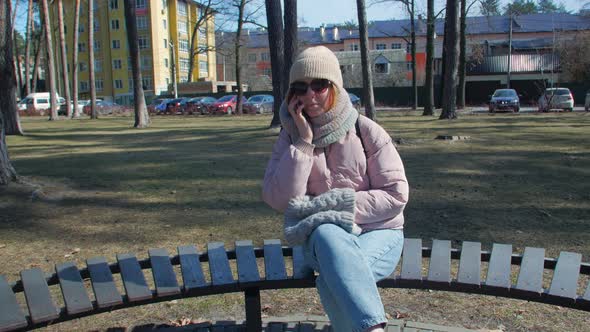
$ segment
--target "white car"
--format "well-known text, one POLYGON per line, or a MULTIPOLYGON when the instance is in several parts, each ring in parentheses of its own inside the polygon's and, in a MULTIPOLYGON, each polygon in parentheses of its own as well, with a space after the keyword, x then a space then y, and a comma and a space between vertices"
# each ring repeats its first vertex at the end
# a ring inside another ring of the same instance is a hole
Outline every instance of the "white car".
POLYGON ((562 109, 569 112, 573 111, 574 104, 574 100, 571 91, 567 88, 547 88, 544 92, 540 97, 538 101, 538 112, 545 112, 549 111, 553 109, 562 109))

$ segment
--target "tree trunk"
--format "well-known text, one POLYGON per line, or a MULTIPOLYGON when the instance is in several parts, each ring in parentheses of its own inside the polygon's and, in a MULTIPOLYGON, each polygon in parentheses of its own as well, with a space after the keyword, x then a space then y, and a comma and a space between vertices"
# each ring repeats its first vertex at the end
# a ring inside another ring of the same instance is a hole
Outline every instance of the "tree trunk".
POLYGON ((365 5, 365 0, 356 0, 359 28, 361 55, 363 86, 363 93, 365 109, 365 115, 372 120, 376 120, 376 115, 374 103, 373 87, 371 62, 369 58, 369 54, 368 43, 369 43, 367 27, 367 19, 365 5))
POLYGON ((26 78, 25 87, 25 94, 28 96, 31 92, 31 75, 30 58, 31 38, 32 34, 33 16, 33 0, 28 0, 27 24, 26 33, 25 56, 25 80, 26 78))
POLYGON ((144 94, 142 80, 140 62, 140 54, 137 29, 135 12, 136 4, 136 0, 124 0, 125 8, 125 19, 127 31, 127 36, 132 64, 132 71, 134 86, 134 107, 135 119, 134 128, 145 128, 149 126, 150 121, 144 94))
POLYGON ((439 96, 438 100, 437 105, 438 108, 442 108, 442 105, 443 101, 442 97, 444 93, 445 85, 444 79, 446 71, 446 66, 447 50, 445 40, 446 40, 448 23, 447 24, 448 19, 445 15, 444 23, 443 42, 442 56, 441 63, 441 76, 439 90, 437 91, 439 96))
MULTIPOLYGON (((277 126, 281 122, 278 117, 280 106, 285 96, 285 87, 284 82, 289 80, 285 78, 283 69, 285 68, 284 61, 284 34, 280 0, 265 0, 270 54, 271 61, 273 94, 275 102, 273 104, 273 120, 277 117, 278 121, 277 126)), ((273 127, 273 121, 271 122, 271 127, 273 127)))
MULTIPOLYGON (((18 111, 15 104, 14 108, 5 107, 1 109, 1 113, 3 113, 4 123, 3 125, 5 130, 4 135, 24 135, 23 130, 21 125, 18 111)), ((15 75, 16 73, 20 73, 20 65, 18 61, 14 61, 15 58, 18 58, 18 51, 14 51, 12 59, 12 67, 14 75, 12 75, 16 87, 14 92, 20 95, 22 90, 20 88, 22 80, 20 76, 15 75)), ((12 38, 10 41, 16 50, 17 43, 16 42, 16 38, 12 38)), ((14 27, 12 30, 11 36, 14 37, 14 27)), ((1 77, 4 79, 4 76, 0 76, 1 77)), ((0 90, 4 92, 5 90, 0 90)), ((16 98, 16 94, 14 97, 16 98)))
MULTIPOLYGON (((88 1, 88 47, 89 63, 88 67, 89 73, 90 104, 91 114, 91 119, 98 119, 98 112, 96 106, 96 93, 95 84, 94 61, 94 52, 93 48, 94 42, 94 24, 93 1, 88 1)), ((77 47, 77 45, 74 46, 77 47)))
POLYGON ((74 7, 74 15, 73 38, 73 46, 72 48, 73 52, 72 65, 72 91, 74 110, 73 117, 77 119, 80 115, 80 112, 78 108, 78 64, 78 46, 79 35, 78 31, 79 29, 80 13, 80 0, 75 0, 74 7))
MULTIPOLYGON (((68 75, 67 66, 67 61, 66 46, 64 26, 63 15, 63 0, 58 0, 58 19, 60 39, 61 58, 62 66, 62 77, 64 89, 64 96, 66 104, 67 114, 67 119, 71 118, 72 114, 72 107, 68 75)), ((92 45, 89 46, 92 47, 92 45)))
MULTIPOLYGON (((11 11, 11 1, 0 1, 0 74, 2 78, 0 81, 0 107, 2 110, 9 109, 16 109, 16 89, 13 62, 12 37, 12 23, 10 15, 11 11)), ((3 112, 0 112, 0 185, 5 185, 12 181, 17 181, 17 175, 15 170, 10 161, 6 144, 3 112)))
POLYGON ((298 30, 297 25, 297 0, 284 0, 284 39, 283 37, 284 45, 284 69, 281 77, 282 93, 279 100, 275 102, 273 117, 271 121, 271 127, 280 127, 280 122, 279 111, 281 103, 284 100, 289 89, 289 76, 291 67, 295 57, 298 52, 298 38, 297 34, 298 30))
POLYGON ((46 82, 49 81, 50 93, 50 102, 51 108, 49 121, 58 120, 57 103, 58 105, 56 86, 55 57, 54 56, 52 38, 52 31, 50 25, 50 20, 48 4, 48 0, 42 0, 45 31, 46 41, 47 60, 48 72, 46 76, 46 82))
POLYGON ((426 66, 425 89, 425 95, 426 99, 424 102, 423 116, 430 116, 434 115, 434 74, 433 70, 434 54, 434 25, 435 21, 434 14, 434 0, 427 0, 427 33, 426 56, 426 66))
POLYGON ((465 97, 466 75, 466 13, 467 15, 466 4, 467 0, 461 0, 460 35, 460 54, 459 59, 458 70, 459 82, 458 87, 457 108, 461 109, 465 109, 465 97))
POLYGON ((43 46, 44 40, 44 32, 45 28, 43 24, 41 30, 41 33, 39 34, 39 38, 35 52, 35 59, 33 68, 32 73, 32 79, 31 90, 32 92, 36 92, 37 87, 37 83, 39 75, 39 69, 41 65, 40 63, 41 59, 41 50, 43 46))
POLYGON ((418 96, 417 79, 416 56, 416 45, 415 22, 415 10, 414 1, 416 0, 412 0, 409 4, 411 9, 410 12, 411 36, 411 46, 412 68, 412 80, 413 98, 413 102, 412 109, 416 110, 418 106, 418 96))
POLYGON ((240 60, 241 56, 240 52, 241 48, 241 36, 243 25, 243 20, 245 8, 246 0, 239 0, 238 14, 237 31, 236 35, 235 50, 236 72, 236 82, 238 91, 237 95, 236 110, 235 109, 236 114, 241 115, 242 113, 242 103, 243 91, 241 81, 241 71, 240 60))
POLYGON ((17 93, 22 100, 23 96, 22 93, 23 91, 23 79, 21 69, 21 63, 19 57, 20 49, 19 51, 16 35, 15 35, 14 39, 14 43, 15 63, 15 67, 17 86, 17 93))
POLYGON ((447 51, 445 62, 445 72, 443 80, 445 83, 445 87, 443 92, 442 111, 439 119, 453 119, 457 118, 456 111, 457 81, 457 77, 459 50, 458 33, 459 35, 459 2, 455 0, 447 0, 446 13, 446 34, 444 39, 444 43, 447 51))

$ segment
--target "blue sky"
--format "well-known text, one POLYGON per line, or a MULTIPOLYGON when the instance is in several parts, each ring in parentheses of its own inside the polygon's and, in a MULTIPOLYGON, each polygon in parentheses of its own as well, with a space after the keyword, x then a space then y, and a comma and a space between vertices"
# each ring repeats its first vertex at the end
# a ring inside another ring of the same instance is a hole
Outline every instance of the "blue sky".
MULTIPOLYGON (((322 23, 326 24, 333 23, 341 23, 351 20, 358 21, 356 10, 356 0, 298 0, 298 12, 300 25, 315 27, 319 27, 322 23)), ((368 6, 373 0, 365 0, 367 8, 367 18, 369 21, 374 20, 379 20, 400 19, 407 17, 399 4, 383 4, 368 6)), ((556 4, 563 3, 567 9, 573 12, 578 12, 585 2, 590 2, 590 0, 554 0, 556 4)), ((426 0, 416 0, 417 12, 425 15, 426 11, 426 0)), ((439 0, 435 0, 435 7, 437 11, 443 8, 445 1, 439 0)), ((477 13, 480 5, 476 4, 473 13, 477 13)), ((501 0, 502 6, 509 2, 508 0, 501 0)))

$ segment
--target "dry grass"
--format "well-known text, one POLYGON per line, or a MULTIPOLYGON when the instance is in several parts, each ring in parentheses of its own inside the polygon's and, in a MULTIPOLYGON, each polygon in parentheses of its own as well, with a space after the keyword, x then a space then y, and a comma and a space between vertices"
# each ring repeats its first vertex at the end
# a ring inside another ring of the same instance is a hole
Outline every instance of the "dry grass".
MULTIPOLYGON (((54 264, 71 260, 84 267, 84 259, 98 255, 115 262, 115 253, 132 252, 145 259, 148 248, 163 247, 174 253, 176 246, 194 243, 203 249, 208 241, 225 241, 229 248, 238 239, 252 239, 258 247, 264 239, 281 237, 281 216, 260 201, 260 184, 276 133, 267 130, 270 116, 244 116, 240 117, 177 117, 155 118, 147 130, 132 130, 132 118, 113 118, 48 122, 42 119, 24 118, 23 123, 27 136, 6 138, 11 158, 20 175, 39 190, 32 196, 31 186, 11 185, 0 189, 0 263, 2 274, 14 282, 19 270, 35 266, 51 272, 54 264)), ((456 248, 462 240, 481 241, 487 249, 493 242, 514 244, 515 251, 522 252, 525 246, 546 247, 548 256, 555 256, 562 250, 581 252, 587 262, 590 254, 590 145, 590 117, 587 113, 463 116, 457 121, 442 121, 410 114, 379 113, 379 121, 393 137, 403 139, 399 146, 411 187, 411 201, 406 210, 406 237, 450 239, 456 248), (454 142, 436 141, 434 137, 441 134, 470 136, 471 140, 454 142)), ((402 313, 409 320, 474 328, 503 328, 512 331, 584 331, 590 324, 590 314, 574 310, 520 301, 452 293, 409 290, 383 290, 383 298, 388 314, 402 313)), ((48 330, 81 330, 166 322, 184 317, 218 320, 243 318, 242 295, 232 294, 157 304, 100 315, 53 326, 48 330)), ((266 315, 274 316, 295 313, 322 313, 315 289, 262 292, 266 315)))

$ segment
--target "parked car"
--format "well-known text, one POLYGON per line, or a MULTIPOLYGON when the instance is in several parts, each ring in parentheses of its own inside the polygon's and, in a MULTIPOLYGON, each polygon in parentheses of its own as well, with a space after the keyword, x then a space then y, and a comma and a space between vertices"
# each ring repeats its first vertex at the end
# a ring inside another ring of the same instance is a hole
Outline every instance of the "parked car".
MULTIPOLYGON (((39 92, 37 93, 32 93, 27 96, 17 103, 17 107, 19 111, 25 111, 30 108, 32 111, 44 113, 44 111, 50 109, 50 92, 39 92)), ((65 104, 65 99, 57 95, 58 107, 58 112, 59 114, 59 109, 62 104, 65 104)))
MULTIPOLYGON (((232 114, 236 107, 237 99, 237 95, 227 95, 220 98, 209 107, 210 113, 215 114, 232 114)), ((242 101, 244 104, 247 100, 244 96, 242 101)))
POLYGON ((196 105, 196 111, 201 114, 209 114, 211 106, 217 101, 217 99, 213 97, 207 96, 200 99, 200 100, 196 105))
POLYGON ((165 112, 168 114, 182 114, 183 109, 186 103, 189 99, 190 98, 178 98, 170 100, 166 105, 166 109, 165 112))
MULTIPOLYGON (((97 113, 101 115, 108 115, 118 113, 122 113, 125 108, 124 106, 115 103, 110 101, 98 100, 97 99, 96 104, 97 113)), ((87 115, 90 115, 91 109, 90 101, 88 104, 83 107, 83 113, 87 115)))
MULTIPOLYGON (((82 113, 83 111, 84 106, 88 105, 90 102, 90 100, 78 100, 77 106, 78 112, 82 113)), ((64 101, 64 103, 60 105, 59 114, 60 115, 67 115, 67 109, 66 111, 67 106, 64 101)), ((74 111, 74 107, 73 100, 71 102, 72 113, 74 111)), ((104 99, 98 98, 97 97, 96 101, 101 101, 104 99)))
POLYGON ((498 89, 494 91, 494 94, 490 97, 489 108, 489 112, 491 113, 502 110, 506 110, 514 112, 519 112, 520 108, 520 101, 519 96, 514 89, 498 89))
POLYGON ((352 104, 355 109, 360 112, 361 108, 361 99, 356 95, 352 93, 349 93, 349 96, 352 104))
POLYGON ((185 103, 182 108, 183 115, 184 114, 194 114, 198 113, 197 110, 197 105, 201 99, 205 98, 201 96, 200 96, 198 97, 189 98, 185 103))
POLYGON ((573 96, 568 88, 547 88, 544 92, 540 97, 538 101, 538 112, 545 112, 549 111, 553 109, 562 109, 565 111, 573 111, 574 103, 573 96))
POLYGON ((254 95, 247 99, 247 100, 244 104, 243 109, 244 113, 257 114, 272 113, 273 110, 274 98, 272 95, 268 95, 262 94, 264 95, 254 95))
POLYGON ((590 110, 590 89, 586 94, 585 101, 585 105, 584 107, 586 112, 589 112, 590 110))
POLYGON ((147 106, 149 114, 155 114, 164 112, 168 101, 172 100, 168 98, 157 98, 151 101, 153 102, 149 105, 147 106))

